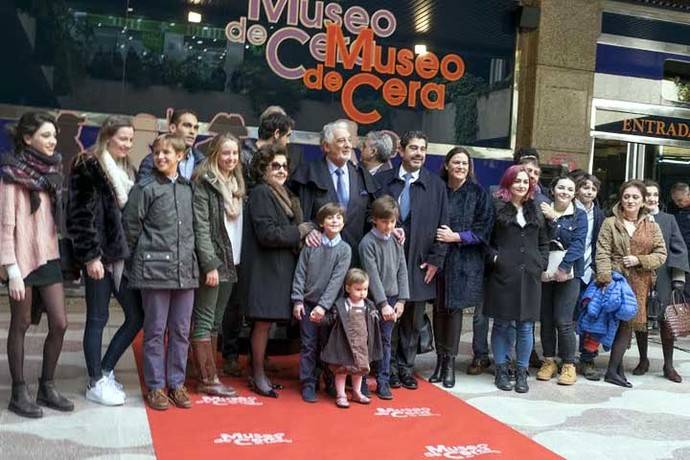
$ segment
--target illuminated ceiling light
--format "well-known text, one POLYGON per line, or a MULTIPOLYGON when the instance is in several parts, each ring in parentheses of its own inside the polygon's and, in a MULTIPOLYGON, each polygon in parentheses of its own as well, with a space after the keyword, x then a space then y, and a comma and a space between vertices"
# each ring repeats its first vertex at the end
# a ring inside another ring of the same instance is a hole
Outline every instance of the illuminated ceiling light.
POLYGON ((188 11, 188 22, 193 23, 201 23, 202 19, 202 15, 200 13, 192 11, 188 11))
POLYGON ((202 40, 198 40, 196 43, 200 45, 204 43, 203 42, 202 40))
POLYGON ((415 44, 414 46, 414 50, 415 54, 420 55, 426 54, 427 53, 427 49, 426 45, 422 44, 415 44))
POLYGON ((127 10, 128 13, 130 13, 134 12, 134 8, 132 7, 128 7, 127 10))
POLYGON ((417 33, 427 33, 431 28, 431 23, 432 3, 428 0, 415 0, 413 3, 414 10, 413 15, 414 28, 417 33))

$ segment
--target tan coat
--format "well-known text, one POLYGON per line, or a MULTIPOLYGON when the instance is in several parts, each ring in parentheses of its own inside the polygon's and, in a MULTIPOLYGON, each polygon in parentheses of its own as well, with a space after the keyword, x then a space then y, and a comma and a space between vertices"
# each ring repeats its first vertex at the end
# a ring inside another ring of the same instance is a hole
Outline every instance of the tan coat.
POLYGON ((631 238, 625 227, 619 206, 617 203, 613 209, 614 216, 605 219, 602 225, 597 242, 596 256, 597 282, 603 284, 608 284, 611 280, 611 272, 616 271, 622 274, 629 283, 637 299, 638 307, 637 315, 630 323, 635 330, 646 330, 647 315, 646 308, 646 301, 650 288, 655 281, 655 270, 665 262, 667 255, 664 239, 659 226, 645 211, 641 211, 640 217, 636 224, 636 230, 631 238), (628 255, 635 255, 641 263, 634 267, 623 267, 623 257, 628 255))

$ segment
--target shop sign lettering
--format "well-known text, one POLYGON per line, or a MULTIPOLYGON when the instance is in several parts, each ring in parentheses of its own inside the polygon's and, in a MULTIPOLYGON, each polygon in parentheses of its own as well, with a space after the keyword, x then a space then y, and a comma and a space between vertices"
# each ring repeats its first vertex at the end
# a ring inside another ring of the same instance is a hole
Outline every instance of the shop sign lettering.
POLYGON ((465 74, 465 64, 461 56, 453 53, 439 56, 432 52, 416 55, 413 50, 406 48, 384 47, 377 43, 377 38, 386 38, 394 35, 398 21, 391 11, 381 8, 371 13, 361 6, 351 6, 345 10, 339 3, 307 0, 249 0, 247 15, 228 23, 224 31, 229 42, 265 46, 267 63, 274 73, 282 78, 293 80, 301 79, 307 89, 340 93, 342 108, 349 118, 361 124, 371 124, 381 119, 381 114, 375 109, 364 112, 355 105, 355 92, 364 87, 368 87, 378 92, 387 104, 394 107, 405 106, 411 108, 423 107, 428 110, 443 110, 445 106, 445 81, 457 81, 465 74), (291 67, 281 60, 281 46, 287 41, 294 41, 308 48, 316 66, 307 68, 302 64, 291 67), (268 23, 285 25, 276 30, 257 23, 263 14, 268 23))

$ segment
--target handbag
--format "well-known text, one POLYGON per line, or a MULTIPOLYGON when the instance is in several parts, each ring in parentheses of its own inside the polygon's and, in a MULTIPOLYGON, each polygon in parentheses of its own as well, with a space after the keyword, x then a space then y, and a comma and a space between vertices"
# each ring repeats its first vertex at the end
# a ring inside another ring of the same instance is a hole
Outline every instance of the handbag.
POLYGON ((665 308, 664 315, 664 321, 662 327, 666 328, 675 339, 690 335, 690 306, 687 302, 684 295, 675 291, 671 295, 671 303, 665 308))
POLYGON ((434 350, 433 341, 433 333, 432 324, 430 319, 426 313, 424 313, 423 318, 423 324, 420 330, 418 345, 417 350, 417 354, 423 354, 428 353, 434 350))

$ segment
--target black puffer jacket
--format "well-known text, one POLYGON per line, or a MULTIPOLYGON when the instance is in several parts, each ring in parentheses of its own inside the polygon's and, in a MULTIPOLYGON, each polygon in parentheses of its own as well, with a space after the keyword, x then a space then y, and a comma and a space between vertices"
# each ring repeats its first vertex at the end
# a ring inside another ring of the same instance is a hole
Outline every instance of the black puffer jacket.
POLYGON ((220 281, 236 282, 237 278, 230 239, 225 228, 224 217, 225 213, 223 196, 210 172, 196 179, 193 203, 196 251, 199 262, 201 273, 205 274, 215 269, 218 270, 220 281))
POLYGON ((76 156, 71 168, 69 183, 69 197, 67 205, 66 222, 67 230, 73 244, 74 256, 81 265, 99 257, 103 263, 110 263, 128 258, 129 254, 126 237, 122 221, 122 214, 118 206, 114 192, 105 173, 96 157, 86 152, 76 156))
POLYGON ((196 257, 192 207, 193 193, 192 183, 180 175, 175 182, 155 171, 152 176, 145 178, 135 185, 131 192, 123 213, 123 219, 128 245, 132 254, 131 262, 128 267, 129 273, 130 287, 141 289, 188 289, 198 287, 198 279, 199 269, 196 257))

